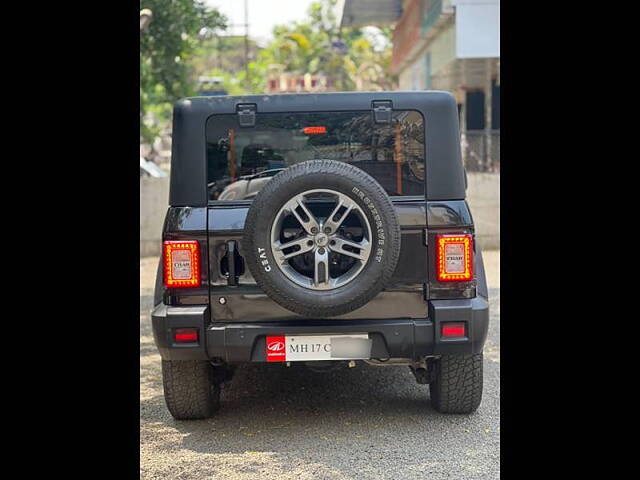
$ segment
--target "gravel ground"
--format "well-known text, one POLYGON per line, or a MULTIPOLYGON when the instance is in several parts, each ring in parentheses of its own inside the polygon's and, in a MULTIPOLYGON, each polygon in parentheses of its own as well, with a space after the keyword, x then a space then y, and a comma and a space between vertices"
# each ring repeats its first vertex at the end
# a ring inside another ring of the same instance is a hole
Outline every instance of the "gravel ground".
POLYGON ((239 367, 233 380, 222 392, 221 409, 211 420, 180 422, 173 420, 164 404, 159 356, 153 342, 149 314, 151 308, 157 258, 145 258, 140 260, 140 466, 142 479, 234 479, 275 478, 280 479, 499 479, 500 425, 500 304, 499 251, 483 252, 490 290, 491 320, 485 352, 483 401, 474 415, 443 415, 430 408, 428 386, 417 384, 407 367, 376 367, 361 365, 324 374, 314 373, 302 367, 260 364, 239 367))

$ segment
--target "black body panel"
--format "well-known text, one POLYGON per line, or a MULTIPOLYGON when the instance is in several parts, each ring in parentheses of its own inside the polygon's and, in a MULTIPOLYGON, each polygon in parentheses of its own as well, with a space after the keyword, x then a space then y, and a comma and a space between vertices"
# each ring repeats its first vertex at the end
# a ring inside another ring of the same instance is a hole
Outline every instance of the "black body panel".
POLYGON ((209 290, 207 285, 209 277, 207 219, 206 208, 194 208, 186 207, 174 208, 170 207, 166 216, 163 231, 163 241, 170 240, 198 240, 200 247, 200 258, 202 259, 201 282, 202 288, 163 289, 162 297, 167 305, 206 305, 209 301, 209 290))
MULTIPOLYGON (((258 288, 248 269, 244 269, 244 273, 238 277, 237 285, 231 285, 222 270, 222 260, 228 249, 228 242, 234 241, 241 256, 245 255, 243 248, 243 233, 244 223, 249 207, 248 203, 229 206, 219 204, 208 209, 211 311, 212 322, 239 322, 304 320, 304 318, 281 307, 258 288), (224 305, 219 301, 223 298, 224 305)), ((424 243, 425 229, 427 225, 427 207, 425 201, 395 201, 394 204, 401 227, 402 241, 399 261, 390 285, 366 305, 350 313, 334 317, 342 319, 421 318, 426 318, 427 312, 424 291, 427 272, 427 249, 424 243)))
POLYGON ((433 355, 481 353, 487 334, 489 317, 487 300, 483 296, 468 300, 446 300, 429 302, 429 318, 415 319, 401 319, 395 318, 360 320, 347 320, 332 319, 296 321, 225 323, 209 323, 210 315, 208 307, 169 307, 159 303, 151 314, 155 341, 163 360, 202 360, 209 359, 231 363, 265 362, 265 341, 267 335, 365 333, 373 340, 371 358, 407 358, 415 360, 433 355), (441 321, 465 321, 467 338, 442 340, 439 334, 441 321), (198 342, 187 345, 179 345, 172 343, 171 335, 174 328, 197 327, 202 334, 198 342))
POLYGON ((316 94, 299 94, 235 97, 194 97, 181 100, 174 106, 172 157, 170 195, 170 206, 181 206, 204 207, 208 204, 206 182, 207 178, 205 124, 208 117, 215 113, 236 114, 238 104, 255 104, 257 112, 358 111, 371 110, 373 115, 372 102, 382 100, 392 101, 393 109, 419 111, 426 120, 426 194, 428 200, 438 200, 465 199, 464 173, 460 150, 457 105, 454 97, 449 92, 433 91, 413 91, 409 92, 359 92, 316 94))
POLYGON ((265 361, 265 336, 273 334, 317 334, 368 333, 373 342, 372 358, 411 358, 415 360, 431 355, 480 353, 485 342, 489 318, 486 282, 480 249, 474 244, 474 281, 444 285, 437 281, 434 267, 436 234, 474 233, 473 220, 465 199, 465 178, 460 152, 457 106, 454 97, 446 92, 374 92, 226 97, 196 97, 179 101, 174 108, 170 203, 163 230, 163 240, 198 240, 202 260, 201 287, 165 290, 159 278, 155 299, 161 299, 152 312, 154 339, 164 360, 212 360, 232 363, 265 361), (347 314, 327 319, 306 318, 282 308, 259 289, 243 262, 243 234, 250 201, 208 202, 205 123, 212 114, 236 114, 238 104, 253 104, 258 112, 359 111, 372 110, 372 103, 379 100, 391 101, 394 110, 416 110, 425 117, 426 197, 392 197, 402 234, 400 257, 393 277, 387 288, 364 306, 347 314), (439 334, 442 321, 465 322, 467 338, 443 341, 439 334), (174 329, 186 327, 199 328, 199 341, 185 346, 173 343, 174 329))
MULTIPOLYGON (((162 236, 164 240, 193 239, 200 241, 203 263, 202 284, 209 287, 163 291, 165 303, 169 305, 202 305, 211 303, 211 320, 229 322, 262 321, 280 321, 303 318, 284 309, 267 297, 256 285, 247 268, 239 277, 237 286, 230 286, 228 279, 221 271, 221 260, 227 250, 227 242, 236 241, 239 255, 243 255, 242 242, 244 223, 250 202, 239 202, 235 204, 205 208, 169 207, 162 236), (223 305, 219 303, 220 297, 224 297, 227 303, 223 305)), ((428 315, 425 299, 472 298, 475 294, 476 285, 486 293, 486 282, 483 276, 472 282, 461 284, 458 289, 446 288, 439 291, 433 270, 428 268, 428 264, 434 261, 434 252, 425 245, 425 232, 428 227, 429 234, 426 240, 432 243, 436 233, 455 231, 473 232, 473 223, 466 201, 444 201, 428 202, 416 200, 393 201, 401 225, 402 239, 401 255, 391 284, 370 303, 351 313, 337 317, 347 319, 398 318, 424 318, 428 315)), ((476 260, 481 263, 481 255, 476 247, 476 260)))
POLYGON ((489 318, 486 282, 480 249, 476 247, 475 264, 474 298, 439 299, 434 295, 432 270, 426 263, 434 261, 434 252, 424 243, 425 239, 432 244, 435 232, 473 232, 473 223, 466 201, 443 201, 429 202, 409 200, 394 202, 401 223, 406 255, 400 258, 393 284, 362 308, 334 319, 307 319, 287 311, 271 300, 254 285, 250 276, 241 275, 237 286, 230 286, 218 268, 220 254, 227 240, 236 240, 241 246, 243 228, 248 206, 247 202, 211 208, 169 208, 163 239, 198 239, 203 250, 208 245, 209 256, 203 258, 203 284, 209 288, 185 289, 163 291, 163 303, 157 304, 152 314, 154 337, 162 358, 168 360, 194 360, 213 359, 232 363, 264 361, 264 338, 268 334, 368 333, 373 342, 372 358, 419 358, 432 355, 474 353, 481 352, 486 338, 489 318), (461 321, 467 324, 468 337, 458 340, 442 340, 439 335, 441 321, 461 321), (178 345, 171 342, 172 330, 183 327, 197 327, 202 333, 198 344, 178 345), (424 276, 420 277, 420 271, 429 273, 429 291, 423 291, 424 276), (222 296, 227 302, 223 305, 218 301, 222 296))

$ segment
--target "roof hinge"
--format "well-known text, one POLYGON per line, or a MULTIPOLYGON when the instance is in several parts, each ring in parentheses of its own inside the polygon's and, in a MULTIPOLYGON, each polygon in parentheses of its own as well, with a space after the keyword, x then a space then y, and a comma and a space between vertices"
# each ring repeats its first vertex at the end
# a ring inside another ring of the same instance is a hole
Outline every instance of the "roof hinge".
POLYGON ((391 123, 393 105, 391 100, 376 100, 372 102, 372 106, 374 118, 374 123, 378 123, 385 124, 391 123))
POLYGON ((256 104, 236 104, 236 111, 238 116, 240 127, 255 127, 255 122, 257 106, 256 104))

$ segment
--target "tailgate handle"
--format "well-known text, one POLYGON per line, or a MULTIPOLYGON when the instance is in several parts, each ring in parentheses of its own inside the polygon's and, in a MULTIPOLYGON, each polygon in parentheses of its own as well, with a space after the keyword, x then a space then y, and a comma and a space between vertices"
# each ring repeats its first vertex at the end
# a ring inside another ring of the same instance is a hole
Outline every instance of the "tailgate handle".
POLYGON ((238 286, 238 278, 236 274, 235 264, 236 250, 236 242, 232 240, 228 242, 228 273, 229 271, 228 280, 228 284, 231 286, 238 286))
POLYGON ((240 255, 237 241, 233 240, 229 240, 224 245, 224 254, 220 259, 220 272, 227 280, 228 286, 239 286, 239 278, 245 273, 244 260, 242 256, 240 255))

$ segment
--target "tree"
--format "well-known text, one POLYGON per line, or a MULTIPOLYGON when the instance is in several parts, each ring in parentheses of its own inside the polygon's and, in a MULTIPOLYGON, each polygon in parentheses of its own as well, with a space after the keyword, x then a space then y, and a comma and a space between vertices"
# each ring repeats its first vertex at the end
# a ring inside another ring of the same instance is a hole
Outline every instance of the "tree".
MULTIPOLYGON (((239 73, 245 69, 245 45, 244 36, 222 36, 214 35, 204 41, 198 46, 191 62, 193 66, 193 72, 195 76, 218 76, 211 73, 212 69, 215 69, 233 74, 239 73)), ((248 52, 249 60, 252 61, 256 59, 259 48, 254 40, 249 39, 248 44, 248 52)))
MULTIPOLYGON (((391 29, 374 29, 382 42, 376 42, 371 33, 372 29, 348 28, 341 28, 334 13, 336 0, 322 0, 311 4, 309 11, 309 20, 288 25, 280 25, 273 28, 273 41, 259 53, 256 61, 249 64, 252 93, 263 93, 266 89, 266 81, 269 73, 285 72, 303 74, 308 73, 325 75, 335 90, 347 91, 352 90, 384 90, 393 88, 396 79, 389 73, 391 54, 391 29)), ((245 72, 238 72, 238 83, 244 85, 245 72)))
POLYGON ((216 10, 208 7, 201 0, 141 0, 140 8, 150 8, 154 14, 148 29, 140 35, 140 128, 143 139, 148 142, 152 141, 164 124, 170 120, 172 104, 179 98, 193 94, 195 85, 191 74, 189 61, 196 49, 199 40, 199 32, 204 28, 214 31, 226 29, 226 18, 216 10))

